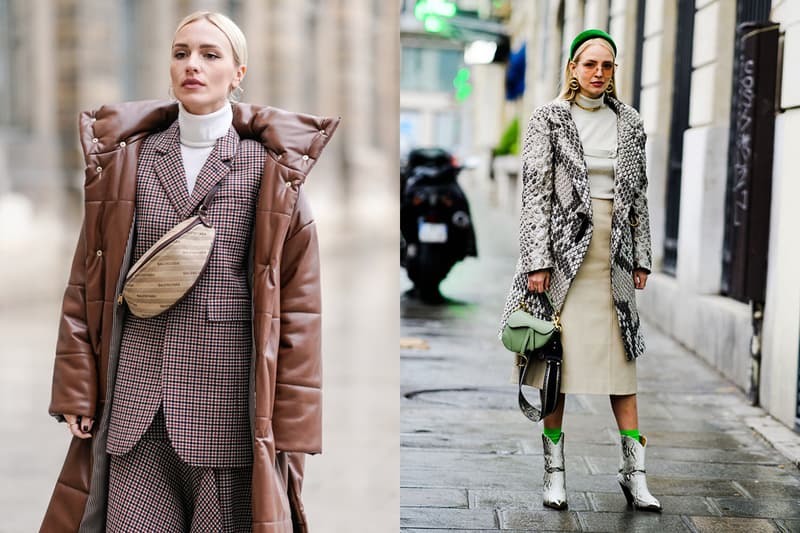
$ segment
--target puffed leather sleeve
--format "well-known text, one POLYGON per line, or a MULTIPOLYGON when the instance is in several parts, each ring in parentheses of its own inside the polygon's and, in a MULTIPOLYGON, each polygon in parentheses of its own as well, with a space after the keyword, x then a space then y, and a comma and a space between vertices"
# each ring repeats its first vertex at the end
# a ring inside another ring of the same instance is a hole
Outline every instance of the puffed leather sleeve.
POLYGON ((633 228, 634 268, 651 272, 652 262, 651 239, 649 213, 647 195, 648 180, 646 172, 646 134, 641 126, 638 141, 638 150, 641 156, 640 177, 634 198, 633 207, 635 218, 634 222, 639 222, 633 228))
POLYGON ((321 449, 321 412, 322 408, 321 383, 321 301, 319 256, 317 232, 309 205, 301 188, 285 242, 280 269, 280 332, 277 365, 275 399, 273 413, 273 427, 277 451, 319 453, 321 449))
POLYGON ((522 163, 522 176, 523 180, 522 203, 520 219, 520 256, 519 271, 528 272, 552 267, 554 263, 551 250, 550 223, 554 190, 553 160, 549 126, 542 108, 535 110, 530 119, 523 144, 522 163))
POLYGON ((86 252, 85 228, 82 224, 73 259, 67 287, 64 294, 55 356, 51 400, 48 412, 63 422, 63 414, 70 414, 95 417, 98 388, 97 371, 97 361, 89 339, 86 318, 86 304, 85 291, 86 273, 85 268, 86 252))

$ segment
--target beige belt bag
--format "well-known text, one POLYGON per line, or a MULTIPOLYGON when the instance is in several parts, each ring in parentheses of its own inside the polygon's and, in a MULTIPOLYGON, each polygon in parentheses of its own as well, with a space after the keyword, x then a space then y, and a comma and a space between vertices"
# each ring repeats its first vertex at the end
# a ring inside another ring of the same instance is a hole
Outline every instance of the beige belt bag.
POLYGON ((160 315, 175 306, 192 290, 207 267, 215 240, 215 230, 208 219, 208 208, 219 186, 219 183, 206 196, 196 215, 176 225, 145 252, 127 273, 121 297, 126 301, 131 312, 136 316, 142 318, 149 318, 160 315))

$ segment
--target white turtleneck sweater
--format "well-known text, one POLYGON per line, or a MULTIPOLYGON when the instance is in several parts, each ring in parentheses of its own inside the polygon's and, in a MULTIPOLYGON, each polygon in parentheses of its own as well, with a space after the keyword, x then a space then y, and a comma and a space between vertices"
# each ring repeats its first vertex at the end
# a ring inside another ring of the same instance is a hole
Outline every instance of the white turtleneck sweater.
POLYGON ((590 187, 590 194, 592 198, 613 199, 614 191, 614 180, 617 152, 617 116, 605 103, 602 94, 599 98, 593 99, 578 93, 576 100, 580 105, 586 108, 597 109, 596 111, 590 111, 583 109, 574 103, 571 107, 572 116, 577 126, 583 148, 588 171, 590 187))
POLYGON ((203 115, 195 115, 188 112, 179 101, 179 112, 178 116, 180 136, 180 145, 187 182, 187 188, 189 195, 191 195, 199 173, 213 149, 218 139, 226 135, 232 123, 232 107, 226 103, 219 110, 203 115))

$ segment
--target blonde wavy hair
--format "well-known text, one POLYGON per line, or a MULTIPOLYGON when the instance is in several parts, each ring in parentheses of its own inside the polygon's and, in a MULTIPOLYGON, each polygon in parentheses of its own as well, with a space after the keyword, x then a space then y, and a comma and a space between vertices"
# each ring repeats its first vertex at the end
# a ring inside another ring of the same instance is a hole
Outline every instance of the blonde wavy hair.
MULTIPOLYGON (((586 41, 579 46, 575 53, 574 58, 568 58, 564 70, 564 75, 561 90, 558 98, 563 100, 574 101, 579 91, 571 88, 570 83, 573 77, 571 67, 571 63, 578 62, 581 54, 590 46, 594 44, 600 44, 609 50, 614 60, 616 59, 614 50, 612 46, 607 40, 598 37, 586 41)), ((611 90, 605 93, 615 99, 619 99, 616 92, 616 81, 615 77, 616 71, 616 65, 615 63, 610 82, 611 86, 611 90)))

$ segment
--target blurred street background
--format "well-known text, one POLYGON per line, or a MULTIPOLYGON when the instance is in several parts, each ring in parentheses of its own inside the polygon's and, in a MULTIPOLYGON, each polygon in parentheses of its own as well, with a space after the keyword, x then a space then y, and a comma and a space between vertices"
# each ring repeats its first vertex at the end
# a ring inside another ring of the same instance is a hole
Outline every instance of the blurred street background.
POLYGON ((440 287, 446 303, 432 307, 416 300, 411 281, 401 272, 401 525, 405 530, 640 531, 800 531, 800 279, 797 274, 800 182, 795 178, 800 156, 793 148, 800 139, 800 80, 794 66, 800 58, 800 1, 778 0, 543 0, 538 2, 474 0, 405 0, 401 14, 400 141, 402 161, 414 148, 435 146, 450 150, 465 167, 459 179, 470 201, 479 257, 457 263, 440 287), (647 288, 637 294, 649 349, 640 363, 640 427, 651 439, 648 451, 651 488, 666 507, 662 517, 630 513, 612 475, 617 469, 618 438, 606 398, 579 395, 566 404, 568 514, 544 511, 541 504, 541 429, 528 423, 515 406, 515 388, 508 384, 512 361, 494 335, 516 261, 520 178, 519 147, 532 109, 557 97, 571 39, 585 28, 604 28, 618 44, 617 91, 623 101, 640 110, 647 134, 647 164, 654 264, 647 288))
POLYGON ((317 219, 322 253, 324 409, 324 454, 308 458, 303 496, 313 532, 396 531, 399 513, 398 454, 397 264, 398 208, 396 199, 398 67, 397 8, 389 3, 368 1, 270 0, 114 0, 0 0, 0 340, 0 411, 5 437, 0 447, 0 533, 25 533, 37 530, 67 450, 69 432, 47 415, 60 304, 82 213, 83 164, 77 137, 78 112, 129 99, 168 98, 170 46, 175 25, 186 15, 201 8, 223 12, 239 24, 248 39, 249 61, 243 100, 319 115, 343 117, 342 124, 306 185, 317 219))

